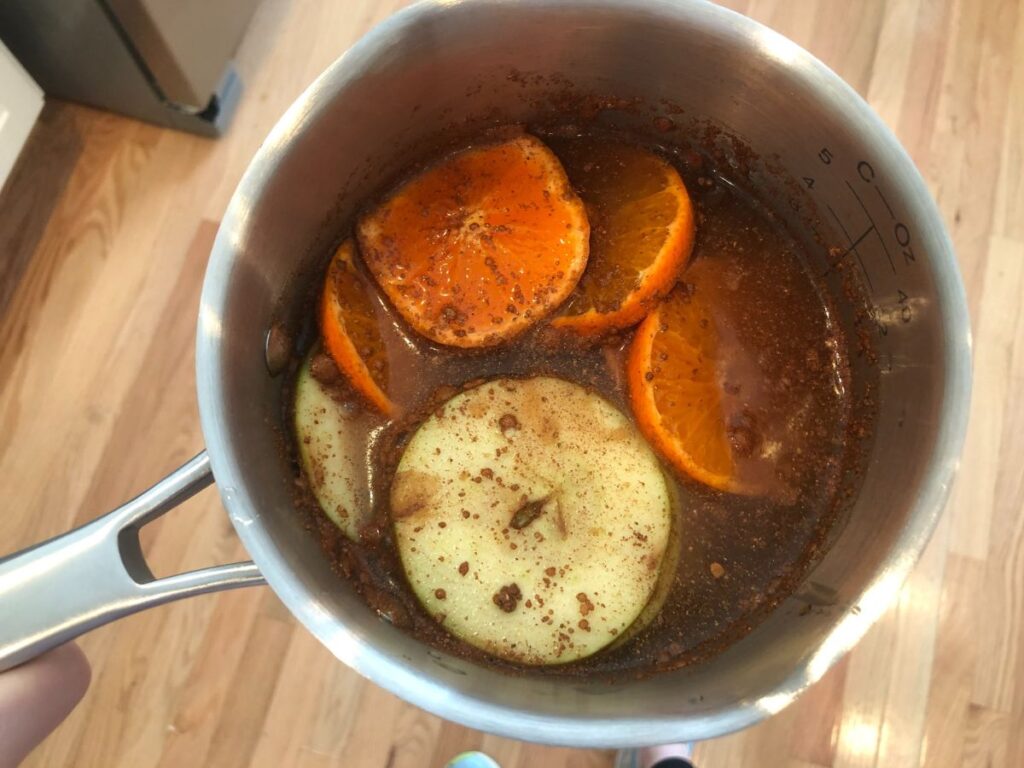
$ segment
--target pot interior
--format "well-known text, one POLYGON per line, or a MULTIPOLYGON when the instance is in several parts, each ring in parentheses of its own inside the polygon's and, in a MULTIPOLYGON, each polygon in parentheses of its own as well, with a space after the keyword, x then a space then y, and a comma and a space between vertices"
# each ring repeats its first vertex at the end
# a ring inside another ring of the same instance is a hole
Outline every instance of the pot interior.
POLYGON ((217 238, 204 290, 199 327, 198 382, 204 431, 225 505, 253 557, 286 604, 339 658, 404 699, 472 727, 536 741, 597 746, 705 738, 746 725, 780 709, 847 650, 893 597, 931 532, 954 470, 966 409, 969 335, 960 284, 947 235, 916 171, 895 140, 852 90, 795 44, 733 13, 701 4, 528 0, 520 3, 436 2, 417 5, 382 24, 328 70, 285 115, 262 147, 233 199, 217 238), (560 109, 604 127, 624 128, 663 144, 700 143, 745 166, 766 199, 809 240, 813 270, 827 272, 830 245, 858 260, 857 279, 872 301, 869 318, 841 303, 837 318, 852 340, 869 333, 878 364, 854 372, 859 386, 871 385, 878 421, 859 489, 828 551, 796 592, 751 633, 712 661, 642 680, 616 683, 508 676, 432 650, 380 620, 334 572, 292 507, 289 464, 283 448, 282 381, 267 371, 264 349, 268 329, 278 323, 295 330, 300 307, 357 204, 386 187, 407 164, 492 124, 544 122, 560 109))

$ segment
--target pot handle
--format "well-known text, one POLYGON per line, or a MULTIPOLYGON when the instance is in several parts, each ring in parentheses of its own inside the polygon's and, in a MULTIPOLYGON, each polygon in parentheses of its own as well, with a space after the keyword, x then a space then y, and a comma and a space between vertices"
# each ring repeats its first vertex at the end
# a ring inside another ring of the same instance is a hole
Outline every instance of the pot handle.
POLYGON ((214 479, 205 450, 134 499, 86 525, 0 560, 0 671, 9 669, 99 626, 144 609, 189 596, 266 582, 252 561, 218 566, 159 579, 155 578, 145 562, 139 539, 140 529, 212 483, 214 479))

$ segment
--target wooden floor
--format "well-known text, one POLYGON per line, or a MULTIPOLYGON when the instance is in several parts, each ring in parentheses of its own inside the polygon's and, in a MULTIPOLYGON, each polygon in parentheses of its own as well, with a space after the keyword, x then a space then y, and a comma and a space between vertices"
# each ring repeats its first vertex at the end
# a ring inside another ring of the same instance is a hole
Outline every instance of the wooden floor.
MULTIPOLYGON (((698 746, 701 767, 1024 766, 1024 285, 1024 5, 1016 0, 735 0, 729 5, 769 24, 818 55, 858 89, 893 127, 923 172, 953 233, 970 299, 976 343, 974 410, 960 480, 940 528, 899 601, 851 656, 794 706, 755 729, 698 746)), ((246 164, 275 119, 310 80, 366 29, 405 3, 392 0, 266 0, 238 57, 247 90, 228 137, 213 142, 73 106, 49 103, 30 151, 0 202, 0 475, 3 489, 0 552, 12 551, 86 521, 142 489, 202 448, 193 384, 193 336, 202 273, 215 227, 246 164)), ((81 642, 95 669, 93 686, 77 712, 29 759, 30 766, 201 766, 434 767, 466 748, 483 748, 506 766, 610 766, 611 753, 544 749, 470 732, 409 707, 346 670, 293 621, 268 589, 253 589, 186 601, 96 631, 81 642)), ((145 551, 158 574, 242 558, 243 554, 213 491, 145 530, 145 551)))

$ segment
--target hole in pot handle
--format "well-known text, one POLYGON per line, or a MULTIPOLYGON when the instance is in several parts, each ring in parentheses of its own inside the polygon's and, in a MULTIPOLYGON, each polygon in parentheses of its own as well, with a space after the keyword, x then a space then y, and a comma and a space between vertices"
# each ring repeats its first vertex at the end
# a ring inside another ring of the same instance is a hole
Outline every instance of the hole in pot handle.
POLYGON ((257 567, 251 561, 224 565, 156 579, 145 562, 139 541, 139 529, 214 482, 208 456, 204 451, 134 499, 103 516, 79 528, 0 560, 0 671, 9 669, 99 626, 141 610, 192 595, 265 583, 257 567))

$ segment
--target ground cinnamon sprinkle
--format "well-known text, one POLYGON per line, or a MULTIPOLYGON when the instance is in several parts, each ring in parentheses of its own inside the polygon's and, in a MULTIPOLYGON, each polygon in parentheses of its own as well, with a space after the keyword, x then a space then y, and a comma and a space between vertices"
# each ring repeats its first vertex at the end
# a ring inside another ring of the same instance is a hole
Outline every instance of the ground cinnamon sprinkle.
POLYGON ((522 599, 522 594, 518 585, 514 583, 513 584, 502 586, 500 590, 492 596, 492 600, 501 610, 507 613, 513 612, 516 608, 518 603, 522 599))
POLYGON ((585 593, 582 592, 577 595, 577 599, 580 603, 580 611, 581 615, 586 616, 592 612, 595 607, 593 603, 585 593))

